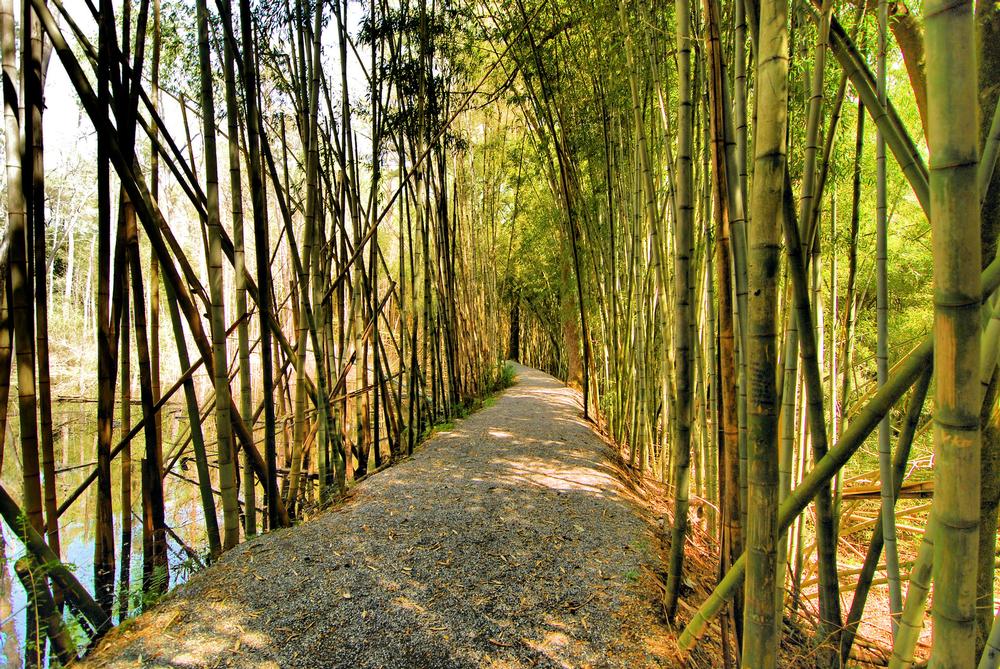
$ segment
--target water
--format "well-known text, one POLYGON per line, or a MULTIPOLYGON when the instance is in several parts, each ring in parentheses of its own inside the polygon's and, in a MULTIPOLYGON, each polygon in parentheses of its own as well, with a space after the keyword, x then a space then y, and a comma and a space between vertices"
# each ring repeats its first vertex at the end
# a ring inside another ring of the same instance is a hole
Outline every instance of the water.
MULTIPOLYGON (((76 489, 93 469, 96 458, 96 403, 58 403, 53 406, 54 443, 59 502, 76 489)), ((13 570, 14 562, 25 554, 23 546, 6 525, 0 522, 0 644, 3 650, 0 669, 22 667, 25 648, 25 618, 26 594, 13 570)), ((96 485, 92 485, 60 518, 60 536, 63 562, 70 563, 77 578, 87 589, 93 591, 93 573, 94 509, 96 502, 96 485)), ((207 547, 199 492, 195 485, 171 475, 165 479, 166 523, 190 547, 201 555, 207 547)), ((22 486, 17 414, 15 407, 10 413, 1 479, 5 488, 19 503, 22 486)), ((163 416, 164 460, 187 435, 187 415, 178 407, 163 416)), ((176 540, 169 538, 171 587, 181 582, 190 575, 193 565, 176 540)), ((141 521, 133 514, 131 518, 133 537, 130 559, 133 592, 137 594, 142 572, 141 521)), ((112 465, 116 560, 121 561, 120 463, 117 457, 112 465)), ((132 492, 134 513, 141 512, 141 491, 139 475, 139 459, 145 448, 141 432, 132 442, 132 492)), ((189 445, 187 452, 173 469, 184 478, 195 480, 196 474, 189 445)), ((137 406, 132 409, 133 425, 141 419, 141 409, 137 406)), ((115 444, 121 436, 121 429, 115 429, 115 444)), ((116 563, 116 583, 119 567, 116 563)))

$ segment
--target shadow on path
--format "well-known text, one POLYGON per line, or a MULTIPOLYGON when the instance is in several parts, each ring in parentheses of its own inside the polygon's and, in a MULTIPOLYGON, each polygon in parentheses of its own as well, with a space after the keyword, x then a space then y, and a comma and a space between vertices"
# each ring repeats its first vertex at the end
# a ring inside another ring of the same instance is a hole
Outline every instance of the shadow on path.
POLYGON ((610 461, 608 447, 582 420, 579 394, 539 371, 517 366, 518 382, 494 403, 425 443, 413 457, 359 484, 349 502, 299 526, 247 542, 198 575, 133 624, 108 636, 84 667, 284 667, 419 668, 624 667, 667 666, 660 625, 642 574, 658 567, 657 540, 610 461))

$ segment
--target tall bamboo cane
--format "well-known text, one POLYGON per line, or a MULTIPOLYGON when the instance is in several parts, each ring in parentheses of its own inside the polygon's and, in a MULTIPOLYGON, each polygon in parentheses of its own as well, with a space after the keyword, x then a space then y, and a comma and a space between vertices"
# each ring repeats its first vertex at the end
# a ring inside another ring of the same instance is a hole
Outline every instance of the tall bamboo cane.
POLYGON ((749 295, 747 363, 748 399, 748 496, 747 542, 748 553, 743 648, 743 665, 764 668, 777 666, 780 618, 775 602, 777 541, 779 533, 777 480, 778 474, 778 404, 775 385, 777 318, 777 289, 784 185, 788 88, 787 6, 782 0, 765 0, 761 5, 757 75, 759 90, 767 92, 758 99, 758 121, 755 133, 755 160, 752 201, 754 225, 750 226, 748 241, 748 275, 749 295))
POLYGON ((934 641, 931 667, 975 665, 976 574, 965 558, 978 550, 980 471, 980 328, 979 313, 982 291, 979 273, 981 249, 979 226, 969 224, 979 220, 978 157, 978 98, 973 11, 972 2, 951 3, 933 0, 924 7, 928 92, 928 143, 930 154, 931 213, 934 265, 936 407, 935 416, 935 493, 932 513, 938 525, 932 574, 935 590, 932 612, 934 641))
POLYGON ((216 418, 220 488, 222 492, 224 525, 223 549, 233 548, 239 541, 239 515, 233 445, 231 440, 230 389, 226 372, 228 361, 225 333, 221 229, 218 194, 218 178, 215 133, 214 97, 208 33, 208 12, 205 0, 198 0, 196 6, 198 33, 204 142, 204 150, 209 238, 208 259, 211 307, 210 311, 213 353, 215 366, 216 418))

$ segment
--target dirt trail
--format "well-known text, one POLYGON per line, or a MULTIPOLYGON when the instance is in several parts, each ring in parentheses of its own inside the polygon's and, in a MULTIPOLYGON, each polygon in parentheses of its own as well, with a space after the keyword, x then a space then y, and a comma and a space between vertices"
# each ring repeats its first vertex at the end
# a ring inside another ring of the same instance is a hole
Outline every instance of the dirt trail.
POLYGON ((246 542, 127 627, 113 632, 83 666, 91 667, 313 667, 390 668, 652 667, 669 665, 648 572, 659 568, 658 543, 652 523, 612 464, 609 447, 581 420, 580 395, 546 374, 519 365, 517 383, 490 405, 425 443, 412 458, 370 478, 355 489, 348 502, 304 524, 246 542))

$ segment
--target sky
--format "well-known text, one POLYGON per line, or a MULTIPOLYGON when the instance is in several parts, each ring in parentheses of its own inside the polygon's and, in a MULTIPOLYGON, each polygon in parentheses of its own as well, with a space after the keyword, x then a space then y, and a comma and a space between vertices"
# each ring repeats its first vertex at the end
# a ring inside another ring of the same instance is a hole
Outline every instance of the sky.
MULTIPOLYGON (((96 153, 96 133, 57 54, 53 52, 47 75, 45 90, 46 109, 43 118, 45 141, 45 155, 46 171, 57 170, 78 155, 96 153)), ((161 112, 172 135, 179 144, 184 136, 183 123, 179 102, 169 96, 163 95, 161 112)), ((326 71, 335 66, 337 75, 331 77, 334 88, 339 88, 339 66, 337 62, 339 50, 336 44, 335 23, 331 17, 328 29, 323 34, 323 52, 326 71)), ((83 31, 95 42, 97 29, 84 0, 63 0, 64 6, 83 31)), ((366 86, 364 71, 349 50, 348 61, 348 85, 355 101, 364 95, 366 86)), ((349 4, 348 19, 354 34, 362 16, 363 9, 360 3, 349 4)), ((189 105, 189 120, 196 145, 201 134, 197 108, 189 105)), ((64 36, 72 47, 75 43, 71 31, 60 21, 64 36)), ((359 45, 358 52, 362 58, 367 58, 367 49, 359 45)), ((221 91, 216 102, 217 109, 222 106, 221 91)), ((145 83, 148 92, 149 84, 148 79, 145 83)), ((200 147, 196 147, 196 153, 200 154, 200 147)))

